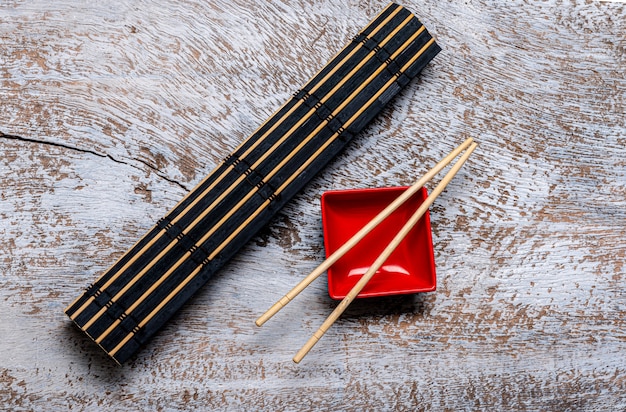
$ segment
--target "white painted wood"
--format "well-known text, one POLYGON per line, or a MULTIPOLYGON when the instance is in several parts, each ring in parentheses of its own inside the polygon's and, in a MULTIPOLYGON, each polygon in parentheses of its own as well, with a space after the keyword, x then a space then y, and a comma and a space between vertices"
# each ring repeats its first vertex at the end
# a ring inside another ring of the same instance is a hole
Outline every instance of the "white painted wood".
POLYGON ((626 243, 626 5, 615 1, 411 1, 404 4, 419 16, 444 49, 417 80, 256 238, 129 364, 118 368, 68 322, 62 309, 296 90, 387 3, 379 1, 359 2, 145 1, 2 1, 0 12, 0 407, 13 410, 120 409, 282 410, 287 409, 458 410, 622 410, 626 408, 626 243), (318 198, 325 189, 407 185, 470 135, 481 145, 431 210, 438 279, 437 293, 354 302, 300 365, 292 364, 291 357, 337 304, 327 297, 325 280, 318 280, 260 330, 253 321, 324 259, 318 198))

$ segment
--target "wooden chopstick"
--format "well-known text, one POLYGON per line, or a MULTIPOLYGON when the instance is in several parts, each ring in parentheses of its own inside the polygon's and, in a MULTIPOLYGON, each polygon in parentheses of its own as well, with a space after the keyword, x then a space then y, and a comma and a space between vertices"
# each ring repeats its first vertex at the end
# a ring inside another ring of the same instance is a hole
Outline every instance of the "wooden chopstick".
POLYGON ((299 363, 302 359, 319 340, 357 296, 373 276, 397 247, 432 204, 436 198, 445 188, 462 166, 476 147, 477 143, 472 143, 466 152, 445 176, 393 239, 379 256, 368 270, 329 316, 326 320, 302 348, 298 352, 293 359, 294 363, 299 363))
POLYGON ((409 188, 354 235, 306 277, 255 321, 255 324, 260 327, 285 306, 301 292, 314 280, 322 274, 344 255, 378 225, 420 189, 464 150, 472 144, 473 138, 468 138, 409 188))

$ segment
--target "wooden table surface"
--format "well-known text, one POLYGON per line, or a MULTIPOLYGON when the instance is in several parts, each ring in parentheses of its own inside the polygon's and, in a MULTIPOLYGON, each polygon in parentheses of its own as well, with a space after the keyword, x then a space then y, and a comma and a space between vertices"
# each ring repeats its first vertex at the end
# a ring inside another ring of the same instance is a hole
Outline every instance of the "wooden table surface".
POLYGON ((626 410, 626 4, 621 1, 409 1, 402 3, 419 17, 444 49, 419 77, 203 289, 136 357, 120 368, 69 322, 62 310, 154 224, 387 4, 383 1, 161 1, 4 1, 0 2, 0 400, 0 409, 29 410, 311 410, 626 410), (337 304, 327 296, 327 281, 321 278, 261 329, 252 321, 324 259, 319 198, 328 189, 408 185, 468 136, 478 140, 479 148, 431 209, 438 287, 436 292, 355 302, 299 366, 290 359, 337 304))

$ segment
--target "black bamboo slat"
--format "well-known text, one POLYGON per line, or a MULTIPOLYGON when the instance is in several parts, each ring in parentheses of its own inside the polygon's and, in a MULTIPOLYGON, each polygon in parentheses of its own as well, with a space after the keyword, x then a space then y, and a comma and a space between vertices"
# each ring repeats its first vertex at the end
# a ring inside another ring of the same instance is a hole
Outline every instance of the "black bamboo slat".
POLYGON ((353 136, 362 130, 372 119, 441 49, 412 12, 392 2, 301 89, 277 111, 186 196, 141 239, 65 310, 66 314, 115 361, 122 363, 132 356, 227 261, 273 217, 275 213, 335 156, 353 136))

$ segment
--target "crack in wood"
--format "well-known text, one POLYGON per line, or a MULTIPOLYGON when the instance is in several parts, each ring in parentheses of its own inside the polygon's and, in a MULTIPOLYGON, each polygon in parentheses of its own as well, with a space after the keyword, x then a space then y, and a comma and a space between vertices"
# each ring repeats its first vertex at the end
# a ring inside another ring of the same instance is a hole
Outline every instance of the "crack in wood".
MULTIPOLYGON (((135 168, 139 168, 127 162, 115 158, 109 154, 104 154, 96 152, 96 151, 72 146, 62 143, 40 140, 16 135, 8 134, 0 131, 0 139, 14 140, 18 141, 31 143, 51 146, 73 151, 89 154, 100 157, 109 159, 117 163, 129 166, 135 168)), ((162 174, 159 169, 144 160, 133 158, 133 160, 137 161, 154 171, 156 175, 165 180, 180 187, 186 191, 190 191, 187 187, 181 183, 162 174)))

